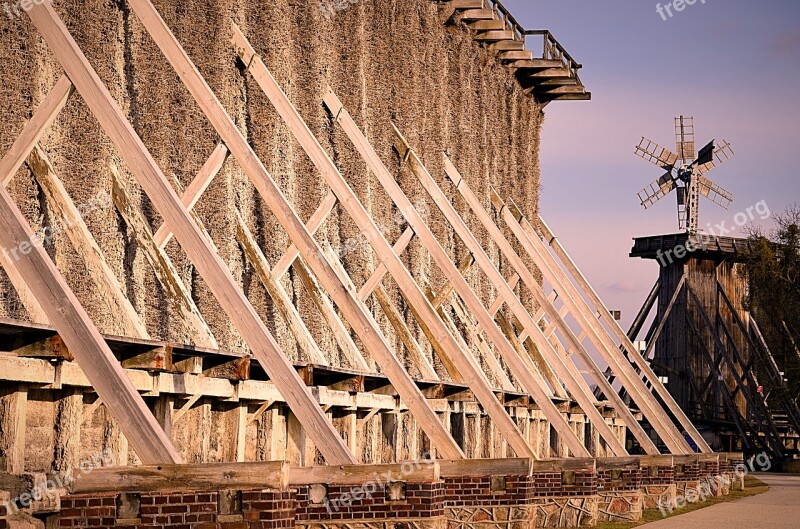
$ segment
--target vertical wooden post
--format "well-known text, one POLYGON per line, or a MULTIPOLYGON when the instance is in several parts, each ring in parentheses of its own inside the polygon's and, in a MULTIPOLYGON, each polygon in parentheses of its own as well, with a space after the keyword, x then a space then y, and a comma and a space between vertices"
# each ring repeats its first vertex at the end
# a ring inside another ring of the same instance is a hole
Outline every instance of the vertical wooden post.
POLYGON ((27 388, 20 385, 0 388, 0 472, 19 474, 25 471, 26 420, 27 404, 27 388))

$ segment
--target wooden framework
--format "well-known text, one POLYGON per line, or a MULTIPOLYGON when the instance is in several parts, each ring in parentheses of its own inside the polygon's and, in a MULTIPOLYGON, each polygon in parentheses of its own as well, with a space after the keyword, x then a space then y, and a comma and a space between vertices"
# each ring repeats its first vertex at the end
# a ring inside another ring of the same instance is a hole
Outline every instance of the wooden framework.
MULTIPOLYGON (((519 225, 498 195, 493 192, 492 200, 518 240, 562 300, 567 311, 572 313, 594 346, 611 366, 623 372, 625 387, 634 386, 634 390, 628 390, 636 396, 646 416, 654 426, 671 452, 676 453, 689 453, 691 449, 657 403, 647 398, 652 396, 648 391, 637 386, 637 382, 644 387, 638 376, 631 377, 625 368, 630 366, 625 362, 623 366, 614 355, 618 345, 611 346, 604 338, 604 331, 597 326, 591 311, 587 311, 573 295, 563 278, 558 276, 538 251, 533 242, 519 229, 515 230, 519 225)), ((578 354, 584 366, 589 369, 595 381, 606 396, 621 410, 627 409, 581 343, 582 339, 575 336, 564 321, 560 311, 550 304, 541 288, 516 254, 497 226, 484 210, 480 202, 450 161, 446 156, 445 165, 447 174, 483 225, 487 229, 505 257, 515 263, 516 270, 522 274, 523 281, 558 328, 566 337, 573 352, 578 354)), ((631 415, 626 422, 633 434, 648 453, 653 453, 655 447, 649 437, 631 415)))
MULTIPOLYGON (((571 282, 547 259, 548 255, 536 246, 542 242, 536 236, 535 241, 525 233, 518 221, 497 194, 493 192, 492 200, 504 220, 551 286, 558 291, 566 308, 577 320, 588 336, 592 344, 620 379, 626 389, 672 454, 693 453, 691 448, 645 385, 627 361, 619 355, 618 345, 613 342, 596 320, 594 313, 575 291, 571 282)), ((606 385, 604 375, 597 369, 594 374, 599 386, 606 385)), ((617 398, 612 396, 615 392, 612 388, 604 392, 608 398, 617 398)))
MULTIPOLYGON (((569 275, 564 284, 574 284, 585 296, 592 305, 599 318, 603 321, 624 350, 626 360, 633 362, 639 371, 644 372, 644 379, 655 391, 669 410, 700 449, 704 453, 711 452, 711 448, 688 417, 685 411, 680 407, 664 385, 660 383, 657 376, 645 359, 648 355, 642 356, 636 351, 631 338, 624 332, 607 307, 542 217, 538 217, 538 232, 516 207, 515 214, 521 223, 523 230, 533 238, 537 235, 552 248, 554 253, 569 275)), ((657 331, 659 335, 663 329, 663 324, 657 331)), ((670 305, 676 301, 674 297, 670 305)))
MULTIPOLYGON (((370 243, 389 275, 393 277, 421 328, 437 352, 456 373, 470 381, 470 386, 497 428, 501 430, 512 448, 519 456, 536 457, 525 439, 492 391, 491 385, 475 359, 465 347, 450 332, 409 272, 347 183, 335 165, 316 139, 276 82, 263 62, 238 28, 234 26, 234 42, 241 59, 314 164, 338 199, 340 204, 353 220, 370 243)), ((423 428, 432 426, 417 418, 423 428)), ((408 374, 403 370, 404 377, 410 382, 408 374)), ((441 426, 437 419, 436 425, 441 426)))
MULTIPOLYGON (((304 223, 149 0, 129 0, 130 7, 185 85, 221 139, 186 190, 163 173, 49 2, 34 5, 26 11, 65 72, 0 163, 0 245, 8 250, 37 239, 4 187, 26 160, 52 208, 72 221, 66 237, 86 259, 89 276, 126 339, 102 337, 40 244, 30 244, 30 251, 1 253, 0 261, 32 319, 44 326, 52 358, 76 359, 81 369, 71 375, 95 387, 99 397, 89 406, 87 418, 105 404, 145 465, 124 477, 164 491, 182 477, 198 484, 222 468, 169 467, 182 461, 170 441, 171 429, 195 405, 211 408, 204 398, 208 391, 227 395, 231 388, 215 382, 202 389, 193 374, 249 382, 250 354, 216 358, 217 342, 164 249, 174 237, 242 336, 269 381, 259 381, 258 390, 269 390, 251 418, 245 405, 238 407, 236 461, 243 461, 245 428, 281 398, 291 408, 301 461, 314 459, 305 438, 312 441, 338 477, 360 474, 353 469, 357 418, 353 413, 347 444, 339 435, 327 411, 342 396, 312 394, 310 380, 330 366, 328 359, 314 340, 280 280, 293 267, 332 333, 353 373, 329 388, 361 393, 372 360, 381 368, 391 392, 411 413, 450 469, 466 456, 450 431, 450 412, 440 420, 436 404, 448 391, 381 283, 389 276, 397 284, 409 310, 461 392, 475 398, 516 455, 527 464, 541 456, 528 443, 530 423, 522 431, 506 408, 506 395, 494 388, 471 349, 478 349, 504 392, 515 394, 517 382, 534 400, 574 458, 591 456, 554 401, 573 396, 614 455, 627 456, 626 448, 610 428, 598 402, 568 356, 577 352, 585 362, 589 355, 580 344, 584 337, 597 338, 599 331, 586 321, 584 334, 576 338, 562 318, 576 309, 570 304, 571 292, 557 292, 566 305, 559 311, 520 260, 506 253, 509 242, 483 222, 516 272, 505 279, 398 130, 396 147, 471 254, 459 267, 449 257, 333 92, 326 94, 323 101, 408 222, 406 230, 392 247, 240 30, 232 25, 235 51, 331 189, 313 215, 304 223), (38 141, 74 92, 79 94, 117 149, 130 172, 165 221, 153 234, 136 204, 130 183, 112 166, 113 201, 145 255, 194 346, 189 354, 170 344, 153 342, 38 141), (272 266, 239 212, 236 216, 236 237, 247 260, 285 320, 310 365, 299 367, 288 359, 231 274, 198 216, 192 210, 230 156, 236 160, 287 233, 292 244, 272 266), (314 239, 314 233, 338 204, 352 219, 371 244, 381 264, 358 290, 332 250, 314 239), (416 236, 448 280, 443 286, 416 283, 400 256, 416 236), (424 379, 416 382, 399 360, 364 302, 374 296, 424 379), (464 277, 476 263, 500 294, 492 306, 485 307, 464 277), (154 417, 139 394, 155 384, 130 369, 149 369, 175 390, 158 398, 154 417), (532 316, 512 289, 521 281, 533 291, 542 308, 532 316), (197 384, 181 401, 170 395, 189 380, 197 384), (345 321, 365 346, 360 352, 345 321), (515 317, 510 322, 500 310, 506 304, 515 317), (173 370, 188 373, 180 382, 171 376, 173 370), (212 366, 202 358, 203 350, 215 359, 212 366), (511 381, 498 357, 505 362, 515 381, 511 381)), ((577 67, 563 49, 547 40, 542 64, 512 56, 516 49, 499 47, 517 71, 570 70, 568 77, 577 79, 577 67)), ((265 471, 276 487, 286 488, 286 465, 229 469, 233 480, 250 485, 265 471)), ((657 451, 631 413, 602 376, 602 389, 648 453, 657 451)), ((61 385, 61 375, 76 366, 52 368, 45 362, 25 364, 31 382, 53 378, 61 385)), ((647 401, 645 413, 674 452, 680 444, 647 401)), ((506 41, 503 29, 489 29, 494 17, 477 26, 478 40, 497 44, 506 41)), ((544 102, 576 95, 543 82, 537 93, 544 102)), ((24 417, 25 387, 21 386, 2 398, 24 417)), ((20 472, 25 458, 11 453, 0 470, 20 472)), ((317 469, 297 472, 299 482, 320 479, 317 469)), ((0 445, 24 446, 24 441, 0 438, 0 445)), ((235 401, 249 390, 243 384, 233 391, 235 401)), ((10 355, 3 363, 23 366, 22 359, 10 355)), ((495 1, 505 22, 514 19, 495 1)), ((364 422, 383 409, 375 405, 364 422)), ((527 405, 529 396, 515 395, 527 405)))
MULTIPOLYGON (((181 201, 148 151, 49 3, 34 5, 27 13, 54 53, 69 77, 138 180, 228 315, 239 330, 254 355, 276 383, 297 416, 330 463, 353 463, 354 458, 287 359, 270 333, 236 283, 227 267, 181 201)), ((98 394, 123 425, 123 430, 145 462, 160 463, 177 462, 180 458, 145 406, 85 312, 63 282, 52 262, 41 248, 31 253, 43 263, 22 258, 19 265, 28 267, 22 274, 30 278, 43 277, 38 281, 31 281, 29 285, 36 295, 70 348, 86 368, 87 375, 97 381, 98 394), (70 307, 75 313, 63 316, 57 307, 63 299, 74 300, 70 307), (91 351, 101 351, 106 365, 99 365, 91 351), (48 283, 63 283, 55 295, 48 288, 48 283), (127 422, 137 417, 142 425, 131 425, 127 422), (116 403, 125 399, 131 400, 123 407, 116 403)), ((28 240, 32 235, 18 211, 10 210, 2 219, 17 219, 17 225, 12 224, 0 240, 7 249, 13 247, 16 241, 28 240)), ((7 193, 3 192, 3 202, 13 208, 7 193)))
MULTIPOLYGON (((493 343, 522 385, 533 397, 559 434, 565 437, 565 441, 575 456, 589 455, 587 449, 580 443, 550 399, 550 395, 545 390, 545 385, 535 368, 532 370, 507 340, 464 278, 462 274, 449 258, 417 211, 381 161, 376 153, 334 93, 329 90, 324 98, 325 105, 345 132, 396 205, 423 245, 446 276, 451 286, 461 297, 470 313, 478 319, 493 343)), ((481 388, 476 389, 477 384, 472 388, 480 400, 481 388)), ((484 387, 489 387, 489 383, 481 371, 484 387)), ((520 454, 516 446, 509 440, 515 451, 520 454)))

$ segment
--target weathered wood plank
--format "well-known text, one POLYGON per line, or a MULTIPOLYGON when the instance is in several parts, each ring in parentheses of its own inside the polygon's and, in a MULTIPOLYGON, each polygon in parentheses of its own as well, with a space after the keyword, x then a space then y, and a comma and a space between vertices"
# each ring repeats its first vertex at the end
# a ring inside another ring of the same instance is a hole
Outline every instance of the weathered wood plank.
POLYGON ((27 403, 27 389, 24 385, 13 384, 0 388, 0 472, 12 474, 22 474, 25 470, 25 451, 27 403))
POLYGON ((169 257, 156 243, 140 209, 135 203, 130 191, 116 170, 112 165, 113 189, 112 198, 117 209, 137 241, 140 249, 163 287, 166 299, 181 325, 185 326, 186 334, 194 339, 196 345, 217 349, 219 345, 195 303, 188 288, 184 283, 169 257))
POLYGON ((27 123, 10 148, 0 161, 0 180, 4 187, 8 184, 23 164, 42 136, 54 121, 67 102, 74 89, 71 81, 66 75, 62 75, 37 109, 33 116, 27 123))
POLYGON ((36 145, 28 159, 28 163, 47 200, 48 207, 52 210, 54 217, 60 219, 65 234, 78 254, 82 257, 89 279, 95 285, 94 296, 100 299, 109 314, 114 314, 114 332, 126 336, 149 339, 147 328, 124 293, 124 288, 107 262, 102 251, 89 230, 78 209, 67 192, 44 151, 36 145))
POLYGON ((288 486, 289 464, 283 461, 272 461, 268 462, 197 464, 97 468, 89 472, 74 472, 76 478, 67 486, 70 494, 137 492, 173 492, 192 491, 213 492, 221 490, 262 489, 286 490, 288 486))
MULTIPOLYGON (((433 460, 420 460, 416 461, 408 461, 401 464, 381 464, 347 465, 335 467, 328 466, 302 467, 291 466, 288 482, 291 487, 315 484, 348 485, 361 485, 372 482, 385 483, 389 481, 422 482, 438 482, 441 476, 440 462, 433 460)), ((454 461, 467 461, 460 459, 454 461)))
MULTIPOLYGON (((182 204, 189 210, 192 210, 203 194, 222 168, 229 155, 229 151, 223 143, 219 143, 211 155, 190 184, 184 191, 181 197, 182 204)), ((156 232, 153 238, 157 246, 164 249, 171 239, 173 234, 165 222, 156 232)))
MULTIPOLYGON (((341 438, 324 415, 269 331, 241 290, 211 243, 199 229, 160 169, 97 74, 93 69, 50 4, 36 4, 26 12, 42 35, 94 115, 174 233, 177 239, 247 343, 253 353, 280 389, 287 402, 300 415, 331 464, 355 462, 341 438)), ((135 415, 130 405, 112 408, 120 421, 134 422, 134 428, 124 428, 126 435, 133 443, 137 453, 147 462, 162 463, 178 459, 159 455, 170 445, 168 441, 156 444, 151 439, 153 428, 135 415)), ((71 350, 87 355, 94 351, 108 351, 96 329, 83 327, 72 329, 65 326, 61 333, 71 350), (85 337, 93 337, 90 344, 85 337)), ((133 393, 130 383, 120 374, 110 375, 94 384, 109 407, 118 397, 103 395, 115 392, 123 398, 133 393)), ((143 18, 144 25, 161 37, 159 41, 174 39, 148 1, 133 2, 129 3, 143 18)), ((75 299, 65 292, 55 297, 48 290, 41 295, 55 308, 66 299, 75 299)), ((210 91, 175 42, 171 40, 173 48, 172 56, 181 55, 198 80, 206 89, 206 94, 210 91)), ((101 379, 89 358, 87 375, 101 379)), ((31 235, 17 230, 17 236, 1 242, 27 239, 31 235)), ((48 260, 41 254, 42 270, 46 270, 48 260)), ((76 314, 78 321, 86 321, 85 314, 76 314)), ((32 278, 36 275, 35 268, 29 270, 32 278)), ((4 212, 3 219, 12 217, 4 212)), ((4 228, 3 233, 14 233, 4 228)))
POLYGON ((293 334, 301 350, 306 354, 308 362, 323 365, 329 365, 329 361, 321 351, 284 288, 273 276, 267 259, 256 242, 238 211, 237 214, 237 230, 236 235, 247 259, 266 288, 293 334))

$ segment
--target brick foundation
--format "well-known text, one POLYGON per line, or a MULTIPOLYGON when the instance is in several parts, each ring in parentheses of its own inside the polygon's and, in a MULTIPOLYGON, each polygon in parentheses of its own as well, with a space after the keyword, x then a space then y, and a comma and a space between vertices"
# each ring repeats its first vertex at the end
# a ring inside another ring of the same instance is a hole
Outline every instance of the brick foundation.
POLYGON ((723 494, 721 484, 723 480, 720 474, 720 454, 701 454, 699 457, 699 475, 701 484, 700 487, 701 492, 707 491, 707 495, 714 497, 721 497, 723 494))
POLYGON ((627 465, 621 465, 616 468, 614 464, 598 462, 598 468, 596 477, 598 500, 598 511, 597 518, 598 522, 637 522, 641 520, 643 508, 643 497, 641 479, 641 472, 638 461, 627 465))
POLYGON ((644 510, 655 510, 664 505, 674 505, 676 499, 677 489, 675 480, 674 463, 672 456, 653 456, 641 458, 640 464, 641 468, 640 478, 642 487, 644 510))
POLYGON ((679 499, 678 501, 679 505, 681 497, 688 503, 698 503, 700 500, 700 489, 701 482, 699 458, 695 455, 687 456, 674 456, 675 470, 675 476, 676 492, 679 499))
POLYGON ((265 491, 247 491, 240 493, 240 508, 233 513, 221 508, 220 493, 215 492, 149 493, 127 496, 136 498, 139 503, 138 512, 132 513, 120 507, 121 495, 113 494, 64 496, 58 522, 58 527, 78 527, 92 529, 107 529, 123 527, 133 529, 176 528, 183 529, 286 529, 294 526, 295 507, 293 492, 265 491))
POLYGON ((540 528, 554 528, 591 527, 597 524, 598 505, 599 501, 594 472, 588 472, 576 471, 574 475, 574 484, 568 485, 563 484, 564 473, 546 472, 534 472, 532 478, 534 487, 532 503, 539 507, 536 518, 535 527, 540 528))
POLYGON ((533 480, 529 476, 521 475, 506 476, 458 477, 444 479, 445 493, 445 514, 449 529, 465 529, 472 527, 491 529, 526 529, 534 527, 538 510, 536 506, 531 504, 534 486, 533 480))
POLYGON ((357 487, 330 485, 326 486, 306 486, 298 488, 296 494, 296 526, 308 529, 340 529, 346 527, 350 529, 445 529, 446 523, 444 513, 444 484, 427 482, 395 482, 384 484, 367 484, 363 487, 357 487), (311 487, 325 487, 320 491, 314 491, 311 487))

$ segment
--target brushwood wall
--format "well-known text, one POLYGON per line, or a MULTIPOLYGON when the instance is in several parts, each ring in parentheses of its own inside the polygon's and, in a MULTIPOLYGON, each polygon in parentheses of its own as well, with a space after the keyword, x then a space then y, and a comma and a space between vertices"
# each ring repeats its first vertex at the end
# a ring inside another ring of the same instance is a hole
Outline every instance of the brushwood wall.
MULTIPOLYGON (((536 214, 539 185, 538 145, 542 114, 537 102, 525 94, 493 52, 476 44, 465 26, 444 24, 443 7, 428 0, 362 0, 326 18, 317 0, 154 0, 155 5, 302 218, 308 219, 328 190, 324 182, 256 84, 243 71, 230 42, 230 21, 238 23, 322 144, 392 242, 404 229, 390 200, 320 102, 328 84, 333 88, 413 201, 420 201, 438 239, 456 262, 467 255, 415 179, 392 150, 391 121, 395 121, 461 212, 466 206, 444 176, 441 152, 446 149, 488 208, 490 185, 517 199, 529 215, 536 214)), ((56 9, 166 175, 187 186, 217 144, 219 138, 140 23, 123 0, 54 1, 56 9)), ((235 239, 235 211, 241 212, 272 264, 289 247, 289 239, 232 157, 195 208, 222 256, 291 359, 304 360, 288 328, 246 260, 235 239)), ((10 18, 0 15, 0 148, 5 152, 60 75, 62 70, 26 16, 10 18)), ((41 142, 76 205, 113 190, 110 166, 117 166, 126 180, 139 190, 116 150, 78 95, 74 96, 41 142)), ((153 338, 194 343, 169 305, 133 236, 112 206, 88 212, 84 218, 153 338)), ((101 331, 119 335, 119 318, 102 307, 85 273, 83 259, 59 232, 45 247, 101 331)), ((166 249, 220 344, 225 349, 243 350, 243 342, 175 240, 166 249)), ((379 264, 374 252, 364 250, 353 222, 337 208, 316 236, 341 252, 343 263, 358 287, 379 264)), ((35 231, 57 221, 26 165, 8 187, 35 231)), ((293 271, 284 281, 322 350, 331 353, 331 364, 347 367, 324 323, 293 271)), ((425 251, 415 242, 402 257, 416 278, 438 287, 444 280, 425 251)), ((0 317, 25 320, 28 316, 3 273, 0 283, 0 317)), ((137 198, 154 232, 163 221, 142 192, 137 198)), ((468 278, 487 304, 493 292, 475 271, 468 278)), ((375 302, 373 309, 387 336, 403 349, 375 302)), ((392 281, 384 283, 399 307, 404 308, 392 281)), ((481 238, 486 238, 474 218, 466 216, 481 238)), ((435 363, 444 380, 449 376, 435 363)))

